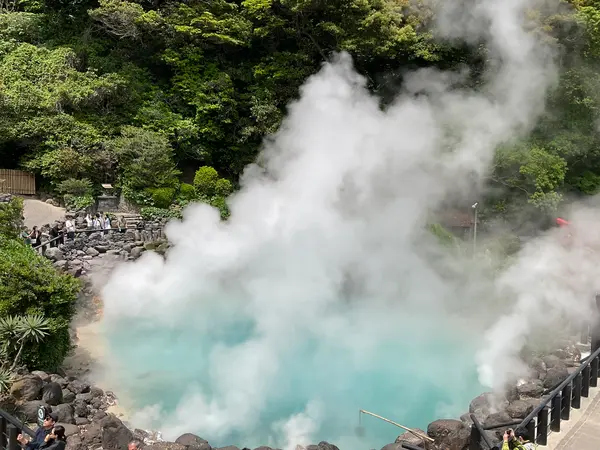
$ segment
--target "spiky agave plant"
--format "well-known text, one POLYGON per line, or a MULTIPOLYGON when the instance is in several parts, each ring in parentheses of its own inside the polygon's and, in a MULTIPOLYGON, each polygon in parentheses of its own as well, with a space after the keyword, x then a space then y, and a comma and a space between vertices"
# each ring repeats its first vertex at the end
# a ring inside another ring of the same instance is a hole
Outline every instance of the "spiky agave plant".
POLYGON ((11 372, 7 370, 0 370, 0 396, 4 394, 9 390, 13 380, 13 376, 11 372))
POLYGON ((13 355, 15 356, 8 371, 13 372, 19 363, 24 347, 27 342, 34 342, 39 343, 48 335, 50 327, 49 321, 40 314, 34 314, 22 316, 8 316, 4 318, 0 318, 0 338, 2 342, 0 351, 0 355, 5 355, 3 367, 5 369, 13 355))

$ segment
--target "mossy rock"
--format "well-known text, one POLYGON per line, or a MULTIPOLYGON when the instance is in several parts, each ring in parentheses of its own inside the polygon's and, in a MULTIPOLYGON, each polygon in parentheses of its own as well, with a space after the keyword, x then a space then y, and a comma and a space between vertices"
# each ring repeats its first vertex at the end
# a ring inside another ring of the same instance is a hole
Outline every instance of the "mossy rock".
POLYGON ((145 251, 146 250, 150 250, 148 251, 156 250, 159 244, 156 242, 148 242, 144 244, 145 251))
POLYGON ((170 246, 166 243, 160 243, 162 244, 158 245, 155 251, 160 254, 163 255, 165 254, 169 247, 170 246))

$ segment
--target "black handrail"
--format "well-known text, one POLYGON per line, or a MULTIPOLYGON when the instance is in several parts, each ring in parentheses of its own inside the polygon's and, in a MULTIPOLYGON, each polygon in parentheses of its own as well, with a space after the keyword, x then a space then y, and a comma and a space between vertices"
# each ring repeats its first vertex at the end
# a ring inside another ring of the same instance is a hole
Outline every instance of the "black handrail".
POLYGON ((471 439, 479 441, 478 437, 482 439, 490 450, 494 448, 494 446, 489 438, 482 425, 477 418, 472 412, 469 416, 473 422, 473 425, 471 439))
POLYGON ((542 445, 547 445, 548 427, 552 431, 560 431, 560 421, 569 419, 571 407, 578 409, 581 405, 581 397, 588 397, 590 386, 598 386, 598 367, 600 360, 600 347, 582 361, 579 367, 557 386, 519 423, 517 427, 526 430, 530 440, 542 445), (551 405, 551 416, 549 417, 549 405, 551 405))
POLYGON ((31 437, 35 437, 35 432, 32 430, 22 422, 4 410, 0 409, 0 417, 2 417, 10 424, 14 426, 22 432, 30 436, 31 437))

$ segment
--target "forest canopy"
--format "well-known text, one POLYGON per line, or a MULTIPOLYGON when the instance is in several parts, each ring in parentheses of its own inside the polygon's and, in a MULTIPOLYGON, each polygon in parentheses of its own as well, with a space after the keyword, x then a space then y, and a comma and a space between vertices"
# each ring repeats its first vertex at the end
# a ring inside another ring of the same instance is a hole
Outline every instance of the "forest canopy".
MULTIPOLYGON (((298 95, 299 86, 336 51, 347 51, 353 56, 357 70, 367 78, 370 89, 381 97, 383 104, 395 94, 407 70, 423 67, 450 69, 469 66, 473 88, 480 84, 485 48, 437 42, 432 35, 433 11, 418 2, 406 0, 188 0, 0 0, 0 156, 5 168, 25 168, 39 175, 45 190, 59 193, 75 205, 87 205, 104 181, 112 183, 129 199, 156 215, 171 215, 170 205, 182 206, 196 198, 219 207, 225 218, 228 213, 224 198, 234 188, 244 167, 256 159, 263 137, 275 131, 286 112, 286 105, 298 95), (182 185, 182 174, 191 169, 200 173, 182 185)), ((509 218, 517 212, 553 213, 566 197, 596 194, 600 189, 600 136, 598 132, 600 97, 600 2, 593 0, 563 0, 560 14, 537 13, 538 26, 552 38, 561 53, 561 76, 558 86, 549 94, 547 111, 528 140, 498 149, 489 181, 491 194, 482 213, 509 218)))

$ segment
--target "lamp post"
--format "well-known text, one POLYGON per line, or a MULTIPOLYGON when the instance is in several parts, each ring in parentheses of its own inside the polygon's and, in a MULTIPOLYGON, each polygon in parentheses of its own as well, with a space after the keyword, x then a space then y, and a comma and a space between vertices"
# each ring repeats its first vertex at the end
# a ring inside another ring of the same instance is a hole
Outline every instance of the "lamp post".
POLYGON ((477 240, 477 233, 478 213, 478 202, 477 202, 472 205, 472 209, 474 210, 474 217, 473 238, 473 254, 474 256, 476 252, 477 240))

